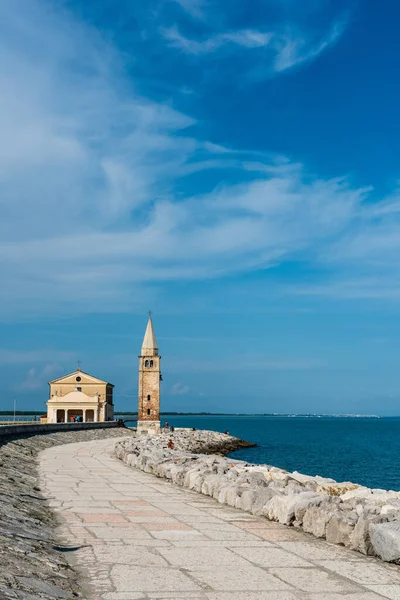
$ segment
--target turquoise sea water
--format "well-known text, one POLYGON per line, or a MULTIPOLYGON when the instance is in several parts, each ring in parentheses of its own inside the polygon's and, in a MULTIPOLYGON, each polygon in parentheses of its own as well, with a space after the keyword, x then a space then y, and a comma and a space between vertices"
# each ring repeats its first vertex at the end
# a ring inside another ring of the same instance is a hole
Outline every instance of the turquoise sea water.
POLYGON ((178 427, 193 427, 218 431, 228 430, 233 435, 257 444, 257 447, 238 451, 231 456, 254 463, 264 463, 280 467, 290 471, 296 470, 306 474, 330 477, 338 481, 352 481, 369 487, 400 490, 400 417, 384 418, 278 417, 236 416, 173 416, 163 415, 162 422, 168 420, 169 424, 178 427))

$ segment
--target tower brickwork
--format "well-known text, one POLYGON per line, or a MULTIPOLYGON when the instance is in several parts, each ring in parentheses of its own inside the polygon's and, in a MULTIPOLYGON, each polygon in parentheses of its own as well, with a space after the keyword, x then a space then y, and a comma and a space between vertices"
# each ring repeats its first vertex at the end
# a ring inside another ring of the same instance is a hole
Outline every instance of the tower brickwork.
POLYGON ((140 433, 155 433, 159 431, 160 427, 160 382, 161 378, 160 363, 161 358, 158 353, 157 341, 155 336, 151 317, 149 317, 140 355, 139 357, 138 398, 138 414, 137 431, 140 433))

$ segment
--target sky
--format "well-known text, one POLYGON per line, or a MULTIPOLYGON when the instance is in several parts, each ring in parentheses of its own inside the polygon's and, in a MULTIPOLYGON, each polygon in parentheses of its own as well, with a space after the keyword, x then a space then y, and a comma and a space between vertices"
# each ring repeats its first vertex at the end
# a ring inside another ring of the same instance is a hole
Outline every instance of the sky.
POLYGON ((368 0, 151 0, 139 3, 128 0, 0 0, 0 277, 0 374, 2 381, 1 409, 43 410, 48 396, 47 381, 75 370, 80 360, 82 369, 114 384, 116 410, 137 410, 137 360, 149 313, 151 309, 162 360, 162 411, 400 414, 400 197, 399 176, 400 39, 398 33, 399 7, 394 0, 381 4, 368 0))

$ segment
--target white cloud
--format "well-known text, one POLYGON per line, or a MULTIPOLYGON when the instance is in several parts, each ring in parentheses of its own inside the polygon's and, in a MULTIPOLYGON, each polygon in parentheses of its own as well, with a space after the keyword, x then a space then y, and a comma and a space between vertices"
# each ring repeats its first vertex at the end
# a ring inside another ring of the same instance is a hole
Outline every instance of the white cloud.
MULTIPOLYGON (((397 200, 380 205, 380 219, 362 202, 370 190, 353 187, 346 179, 317 179, 301 165, 256 154, 236 152, 186 134, 194 120, 167 105, 141 98, 124 72, 124 61, 95 31, 73 20, 67 13, 52 13, 36 0, 14 2, 0 4, 0 59, 4 68, 0 76, 0 126, 3 133, 0 143, 0 193, 2 200, 0 263, 2 282, 0 297, 3 316, 59 313, 134 310, 155 302, 161 282, 208 278, 261 268, 265 268, 300 254, 331 263, 341 260, 339 254, 360 256, 360 248, 367 244, 373 257, 379 246, 382 258, 387 256, 388 246, 397 249, 396 225, 399 218, 397 200), (238 185, 223 183, 203 195, 185 195, 177 186, 182 176, 212 168, 234 168, 238 185), (382 219, 387 212, 394 223, 382 219)), ((268 39, 246 29, 230 39, 231 43, 252 46, 268 44, 268 39)))
POLYGON ((256 71, 267 76, 274 72, 279 73, 287 70, 299 64, 315 59, 324 51, 340 39, 348 25, 348 16, 335 22, 327 33, 319 38, 306 31, 296 30, 292 27, 281 27, 276 30, 270 31, 250 29, 235 30, 213 33, 200 40, 186 37, 181 33, 176 25, 162 29, 163 35, 172 47, 176 48, 187 54, 198 55, 204 55, 215 52, 229 45, 234 49, 268 49, 267 54, 265 50, 258 59, 258 66, 251 65, 251 73, 256 71))
POLYGON ((183 395, 187 395, 190 391, 190 387, 185 385, 180 382, 177 382, 172 386, 170 391, 170 395, 175 396, 183 395))
POLYGON ((14 389, 21 391, 33 391, 45 388, 45 384, 50 380, 55 377, 59 375, 60 371, 60 366, 54 363, 50 363, 45 365, 42 369, 38 369, 35 367, 31 367, 26 374, 25 379, 14 389))
POLYGON ((169 41, 170 45, 183 51, 190 54, 198 55, 211 53, 228 44, 234 45, 249 49, 266 47, 272 39, 272 34, 268 32, 263 32, 249 29, 225 32, 216 34, 200 41, 188 38, 181 34, 176 25, 172 27, 163 29, 162 32, 165 38, 169 41))
POLYGON ((52 299, 78 298, 80 302, 107 301, 116 309, 120 298, 124 297, 130 284, 180 279, 192 279, 219 275, 272 264, 289 257, 299 250, 311 249, 319 242, 342 231, 353 217, 366 192, 362 189, 352 189, 345 180, 334 180, 305 182, 303 170, 298 166, 291 171, 275 169, 274 176, 234 186, 222 186, 209 194, 187 198, 176 204, 169 200, 159 200, 149 211, 147 220, 141 224, 115 231, 99 230, 53 235, 48 238, 5 243, 1 248, 7 258, 5 266, 11 275, 20 277, 27 267, 38 291, 37 298, 49 294, 52 299))
POLYGON ((191 16, 196 19, 203 19, 205 16, 206 0, 172 0, 179 4, 183 10, 191 16))
POLYGON ((30 234, 35 233, 37 237, 48 236, 52 227, 56 225, 56 235, 79 229, 93 229, 129 215, 131 208, 144 203, 161 191, 156 182, 162 179, 162 186, 168 186, 169 173, 173 174, 193 151, 193 141, 175 138, 174 133, 192 124, 192 120, 168 106, 148 101, 138 95, 123 74, 124 65, 109 46, 91 29, 82 27, 65 14, 58 16, 47 11, 45 5, 34 1, 3 5, 0 9, 0 58, 4 68, 1 75, 0 124, 2 135, 0 146, 0 189, 6 217, 0 226, 2 237, 26 239, 27 227, 10 228, 10 221, 17 221, 23 212, 30 234), (20 3, 26 10, 17 15, 20 3))
POLYGON ((324 51, 340 39, 347 27, 347 19, 343 19, 335 22, 328 34, 321 39, 315 42, 307 36, 303 37, 292 34, 279 36, 276 40, 276 48, 277 52, 274 63, 274 71, 281 72, 291 68, 299 64, 315 59, 324 51))

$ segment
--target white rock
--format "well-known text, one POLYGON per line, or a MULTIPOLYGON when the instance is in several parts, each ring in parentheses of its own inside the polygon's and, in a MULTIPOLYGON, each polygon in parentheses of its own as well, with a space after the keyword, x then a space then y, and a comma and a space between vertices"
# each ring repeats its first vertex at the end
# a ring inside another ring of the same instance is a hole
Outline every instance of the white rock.
POLYGON ((334 544, 340 544, 348 547, 350 544, 354 528, 358 519, 350 513, 345 513, 340 511, 336 511, 331 516, 326 526, 326 532, 325 536, 327 541, 334 544))
POLYGON ((391 522, 374 524, 373 522, 370 526, 370 540, 375 553, 385 561, 396 561, 400 560, 400 521, 393 521, 391 522))

